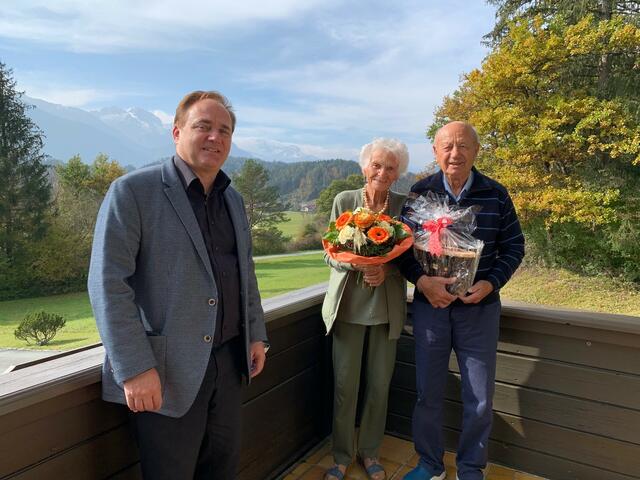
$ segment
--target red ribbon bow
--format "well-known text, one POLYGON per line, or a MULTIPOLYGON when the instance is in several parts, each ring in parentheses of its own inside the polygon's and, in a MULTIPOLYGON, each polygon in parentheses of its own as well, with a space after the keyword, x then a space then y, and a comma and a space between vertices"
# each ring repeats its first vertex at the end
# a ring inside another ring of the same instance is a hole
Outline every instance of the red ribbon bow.
POLYGON ((440 234, 441 230, 445 229, 449 226, 453 224, 453 220, 449 217, 441 217, 436 220, 430 220, 422 224, 423 228, 431 233, 428 243, 428 251, 437 257, 443 253, 443 248, 441 243, 440 234))

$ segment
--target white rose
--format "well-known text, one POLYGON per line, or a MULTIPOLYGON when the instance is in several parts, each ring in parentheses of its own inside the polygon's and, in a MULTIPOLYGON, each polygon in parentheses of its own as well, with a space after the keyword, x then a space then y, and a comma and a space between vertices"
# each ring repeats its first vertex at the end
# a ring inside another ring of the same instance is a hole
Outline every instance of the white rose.
POLYGON ((338 239, 341 244, 345 244, 349 241, 354 239, 354 233, 356 230, 355 228, 348 225, 341 229, 339 235, 338 234, 338 239))

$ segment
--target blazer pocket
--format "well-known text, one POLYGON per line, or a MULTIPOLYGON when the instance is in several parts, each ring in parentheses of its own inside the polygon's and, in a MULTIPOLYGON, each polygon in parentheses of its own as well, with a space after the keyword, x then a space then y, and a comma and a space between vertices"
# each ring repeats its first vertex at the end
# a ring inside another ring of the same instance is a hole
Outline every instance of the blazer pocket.
POLYGON ((156 368, 160 378, 162 391, 164 394, 166 379, 166 336, 152 334, 148 334, 147 336, 157 364, 156 368))

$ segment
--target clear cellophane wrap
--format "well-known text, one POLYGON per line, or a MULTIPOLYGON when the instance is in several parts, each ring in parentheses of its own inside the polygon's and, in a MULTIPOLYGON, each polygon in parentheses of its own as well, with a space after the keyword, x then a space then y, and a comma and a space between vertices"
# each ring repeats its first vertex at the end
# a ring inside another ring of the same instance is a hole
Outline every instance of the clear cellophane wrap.
POLYGON ((474 206, 465 208, 449 204, 448 196, 442 196, 427 191, 427 194, 407 199, 407 210, 404 217, 417 225, 414 231, 414 255, 428 276, 455 277, 456 281, 446 287, 452 295, 464 296, 473 283, 478 266, 484 243, 471 235, 476 227, 475 214, 480 207, 474 206))

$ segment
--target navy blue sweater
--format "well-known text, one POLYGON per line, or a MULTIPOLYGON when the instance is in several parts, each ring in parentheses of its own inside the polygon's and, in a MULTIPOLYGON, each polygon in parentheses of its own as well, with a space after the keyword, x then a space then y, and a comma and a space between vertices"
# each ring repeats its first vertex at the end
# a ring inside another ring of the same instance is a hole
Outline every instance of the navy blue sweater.
MULTIPOLYGON (((521 262, 524 255, 524 237, 511 199, 506 189, 502 185, 477 171, 474 166, 474 180, 469 190, 458 203, 445 190, 441 171, 417 182, 411 189, 411 194, 422 195, 429 191, 442 195, 449 195, 450 204, 465 207, 476 205, 482 208, 476 213, 477 229, 472 233, 474 237, 483 241, 484 245, 474 283, 480 280, 486 280, 492 283, 494 291, 482 300, 483 305, 499 300, 499 289, 506 284, 521 262)), ((409 249, 395 262, 404 276, 411 282, 415 284, 424 273, 422 268, 413 255, 413 249, 409 249)), ((416 289, 413 299, 426 302, 426 298, 416 289)), ((415 224, 403 217, 403 221, 415 229, 415 224)), ((456 300, 455 304, 466 305, 461 300, 456 300)))

